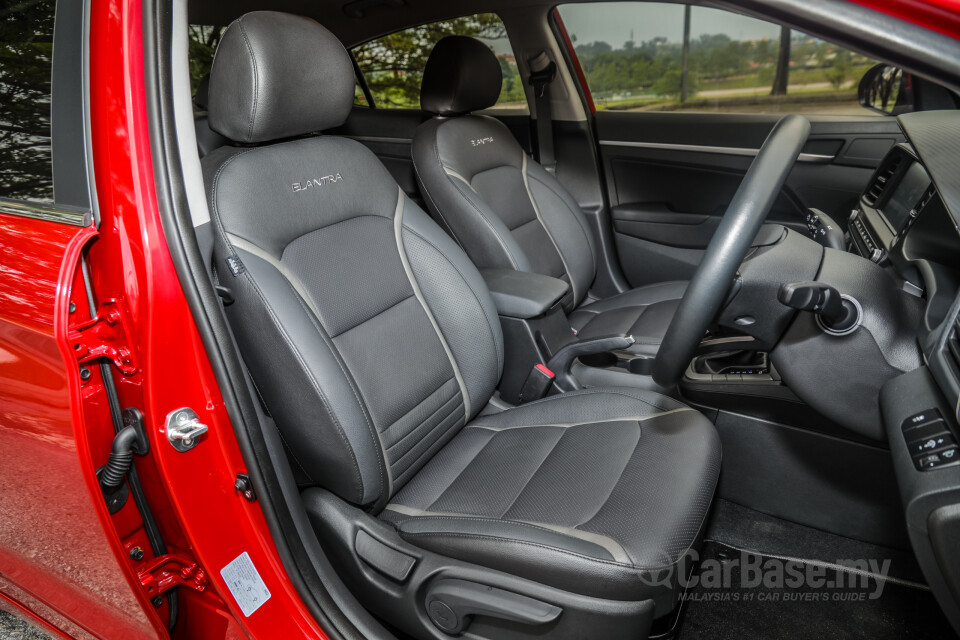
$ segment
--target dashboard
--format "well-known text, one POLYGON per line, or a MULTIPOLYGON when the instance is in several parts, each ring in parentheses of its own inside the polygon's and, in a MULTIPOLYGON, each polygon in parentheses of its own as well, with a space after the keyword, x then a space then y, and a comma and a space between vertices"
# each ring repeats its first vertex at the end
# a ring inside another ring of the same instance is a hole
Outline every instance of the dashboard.
POLYGON ((917 341, 925 365, 889 380, 880 392, 881 412, 900 491, 911 543, 932 591, 955 627, 960 628, 960 406, 960 196, 960 111, 934 111, 905 114, 898 118, 908 142, 894 146, 880 164, 848 219, 849 250, 893 272, 906 291, 923 299, 924 310, 917 329, 917 341))

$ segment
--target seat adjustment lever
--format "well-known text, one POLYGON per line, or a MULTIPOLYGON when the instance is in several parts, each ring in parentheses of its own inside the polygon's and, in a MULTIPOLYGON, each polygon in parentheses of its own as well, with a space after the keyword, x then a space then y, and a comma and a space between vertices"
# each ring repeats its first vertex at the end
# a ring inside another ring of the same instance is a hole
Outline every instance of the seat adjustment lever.
POLYGON ((435 625, 448 634, 457 635, 467 628, 473 616, 483 616, 535 626, 545 624, 556 620, 562 612, 561 608, 526 596, 473 582, 456 579, 442 579, 433 583, 427 593, 426 604, 428 614, 435 625))

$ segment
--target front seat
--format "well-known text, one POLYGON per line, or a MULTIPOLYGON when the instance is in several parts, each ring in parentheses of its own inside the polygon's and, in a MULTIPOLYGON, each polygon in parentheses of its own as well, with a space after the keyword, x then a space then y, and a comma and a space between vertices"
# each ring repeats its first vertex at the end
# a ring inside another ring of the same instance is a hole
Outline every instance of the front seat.
POLYGON ((497 314, 480 273, 456 243, 405 194, 377 158, 358 141, 312 133, 341 125, 352 109, 354 74, 349 56, 334 36, 313 20, 282 13, 254 12, 237 19, 223 34, 212 68, 209 102, 210 127, 240 145, 216 149, 202 160, 215 237, 214 272, 235 299, 225 310, 252 378, 287 447, 290 461, 305 486, 302 497, 327 556, 362 603, 385 621, 417 637, 444 637, 444 623, 469 624, 470 637, 585 637, 592 628, 609 637, 643 637, 652 619, 669 613, 676 603, 682 561, 696 548, 718 477, 721 450, 715 428, 702 414, 656 392, 592 388, 501 411, 489 403, 503 367, 503 342, 497 314))
POLYGON ((502 76, 500 65, 492 51, 480 41, 464 36, 448 36, 437 43, 426 64, 421 89, 421 108, 437 116, 418 127, 413 140, 413 159, 421 190, 432 215, 455 238, 479 268, 508 268, 556 277, 568 282, 571 290, 563 301, 572 328, 583 338, 615 334, 633 335, 637 342, 630 350, 648 356, 655 355, 687 285, 685 281, 666 282, 634 289, 596 302, 588 292, 596 276, 597 253, 592 235, 579 205, 552 174, 528 157, 506 126, 495 118, 471 114, 494 105, 500 95, 502 76))

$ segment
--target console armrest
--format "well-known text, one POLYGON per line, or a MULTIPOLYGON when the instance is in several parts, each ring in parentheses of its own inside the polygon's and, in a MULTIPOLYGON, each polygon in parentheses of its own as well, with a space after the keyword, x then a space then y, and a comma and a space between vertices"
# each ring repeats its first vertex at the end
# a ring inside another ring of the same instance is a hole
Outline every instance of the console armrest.
POLYGON ((527 319, 543 315, 567 293, 569 286, 566 282, 552 277, 510 269, 482 269, 481 272, 486 282, 499 315, 522 319, 527 319))

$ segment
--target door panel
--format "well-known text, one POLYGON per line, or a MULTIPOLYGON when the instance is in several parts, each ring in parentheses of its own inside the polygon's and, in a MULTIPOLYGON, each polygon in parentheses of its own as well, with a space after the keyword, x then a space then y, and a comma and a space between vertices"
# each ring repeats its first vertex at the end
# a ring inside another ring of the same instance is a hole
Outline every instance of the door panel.
MULTIPOLYGON (((621 269, 632 286, 691 277, 721 218, 764 139, 779 118, 775 115, 703 114, 660 112, 656 113, 601 111, 594 118, 621 269)), ((811 117, 811 135, 772 210, 768 220, 804 231, 807 208, 818 208, 844 224, 861 191, 887 149, 904 138, 894 118, 811 117)))

